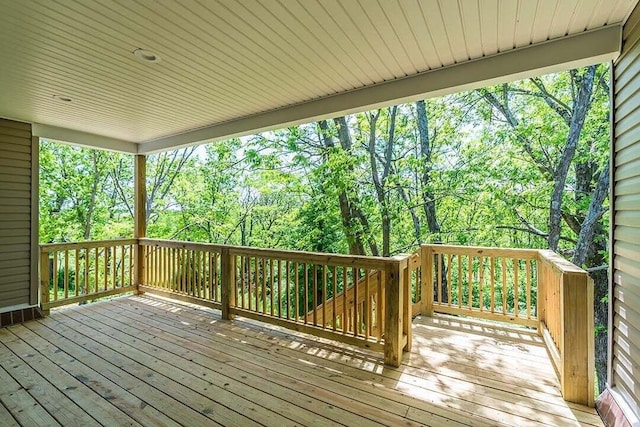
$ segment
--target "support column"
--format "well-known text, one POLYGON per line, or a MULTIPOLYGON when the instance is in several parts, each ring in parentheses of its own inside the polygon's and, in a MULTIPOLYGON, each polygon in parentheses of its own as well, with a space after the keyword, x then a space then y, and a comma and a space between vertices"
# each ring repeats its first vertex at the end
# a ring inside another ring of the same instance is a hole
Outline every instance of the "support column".
MULTIPOLYGON (((147 222, 146 221, 146 201, 147 197, 146 186, 146 155, 135 155, 134 177, 135 193, 134 218, 134 239, 140 239, 146 237, 147 222)), ((137 286, 144 284, 144 278, 145 274, 144 269, 145 262, 144 255, 144 247, 137 242, 135 254, 134 275, 137 286)))

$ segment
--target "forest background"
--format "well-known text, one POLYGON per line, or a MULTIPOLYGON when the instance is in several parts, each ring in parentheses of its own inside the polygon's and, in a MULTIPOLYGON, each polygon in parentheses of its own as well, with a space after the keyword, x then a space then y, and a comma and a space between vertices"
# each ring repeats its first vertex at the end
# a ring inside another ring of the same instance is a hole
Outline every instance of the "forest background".
MULTIPOLYGON (((599 389, 603 390, 606 377, 608 278, 610 111, 610 65, 600 65, 318 122, 149 156, 147 162, 147 237, 273 248, 385 256, 413 252, 420 243, 439 242, 448 244, 553 249, 589 272, 595 282, 596 364, 599 389)), ((59 144, 44 140, 40 149, 40 242, 45 243, 133 237, 133 156, 59 144)))

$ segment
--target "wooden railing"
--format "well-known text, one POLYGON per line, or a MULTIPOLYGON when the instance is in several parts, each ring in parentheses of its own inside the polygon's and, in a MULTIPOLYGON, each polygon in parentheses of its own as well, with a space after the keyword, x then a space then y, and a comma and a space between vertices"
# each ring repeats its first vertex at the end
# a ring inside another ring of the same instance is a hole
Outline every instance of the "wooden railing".
POLYGON ((79 303, 98 298, 137 290, 134 278, 134 251, 137 244, 136 240, 130 239, 54 244, 45 244, 40 246, 40 267, 41 301, 43 310, 47 313, 52 308, 73 303, 79 303))
POLYGON ((594 358, 593 283, 586 272, 551 251, 541 250, 514 249, 436 245, 423 245, 421 249, 420 286, 413 286, 414 314, 419 313, 430 316, 439 313, 472 317, 536 328, 543 339, 559 378, 563 397, 568 401, 593 406, 594 398, 594 358))
POLYGON ((139 290, 156 293, 221 309, 225 319, 238 315, 290 328, 322 337, 384 351, 386 363, 399 366, 402 351, 409 351, 411 343, 411 309, 409 301, 408 257, 384 258, 289 251, 149 239, 139 239, 144 259, 142 263, 144 283, 140 283, 139 290))
POLYGON ((440 245, 422 245, 423 259, 426 271, 426 277, 422 289, 422 294, 429 294, 431 298, 422 305, 430 305, 432 311, 449 314, 462 315, 517 324, 525 326, 537 327, 538 323, 536 306, 537 290, 537 261, 538 251, 534 250, 479 247, 467 247, 440 245))
POLYGON ((140 290, 151 290, 162 293, 175 299, 180 299, 188 301, 196 300, 200 304, 220 309, 222 300, 221 277, 221 258, 222 246, 210 244, 147 239, 139 239, 143 257, 140 290))
POLYGON ((593 406, 593 285, 586 272, 550 251, 435 245, 423 245, 415 254, 386 258, 288 251, 150 239, 134 239, 41 245, 40 267, 42 308, 47 312, 51 308, 131 291, 146 291, 220 309, 225 320, 239 315, 331 339, 384 351, 385 363, 399 366, 403 352, 411 349, 411 316, 419 314, 430 316, 434 313, 467 316, 537 328, 547 347, 561 383, 563 397, 569 401, 593 406))

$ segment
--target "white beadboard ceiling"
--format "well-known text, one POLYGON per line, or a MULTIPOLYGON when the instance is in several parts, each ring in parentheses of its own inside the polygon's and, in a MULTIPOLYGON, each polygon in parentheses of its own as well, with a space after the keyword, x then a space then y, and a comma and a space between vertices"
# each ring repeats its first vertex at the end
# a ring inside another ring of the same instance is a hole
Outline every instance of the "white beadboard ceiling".
MULTIPOLYGON (((54 134, 76 131, 103 137, 107 146, 111 138, 161 148, 171 145, 169 137, 193 131, 179 143, 195 142, 208 134, 193 134, 194 130, 229 123, 273 111, 425 72, 607 26, 620 25, 639 0, 175 0, 0 0, 0 116, 40 124, 54 134), (151 50, 163 59, 157 64, 141 64, 132 54, 136 47, 151 50), (69 96, 73 102, 57 101, 53 95, 69 96), (164 139, 169 142, 163 147, 156 144, 164 139)), ((254 128, 274 126, 274 121, 254 128)))

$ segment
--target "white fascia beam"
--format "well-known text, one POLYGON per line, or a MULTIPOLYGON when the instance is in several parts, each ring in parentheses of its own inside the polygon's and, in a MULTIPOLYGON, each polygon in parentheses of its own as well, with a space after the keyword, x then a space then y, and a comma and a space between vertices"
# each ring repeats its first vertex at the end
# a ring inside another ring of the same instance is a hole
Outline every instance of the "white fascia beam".
POLYGON ((391 105, 425 99, 579 67, 610 61, 619 55, 622 37, 621 25, 614 25, 497 54, 390 81, 377 84, 227 122, 221 123, 175 135, 140 143, 138 154, 147 154, 206 142, 212 142, 310 122, 330 117, 336 117, 391 105))
POLYGON ((32 126, 32 134, 38 137, 47 139, 58 142, 86 147, 131 154, 137 154, 138 150, 138 144, 133 142, 118 139, 89 133, 80 131, 42 124, 34 123, 32 126))

